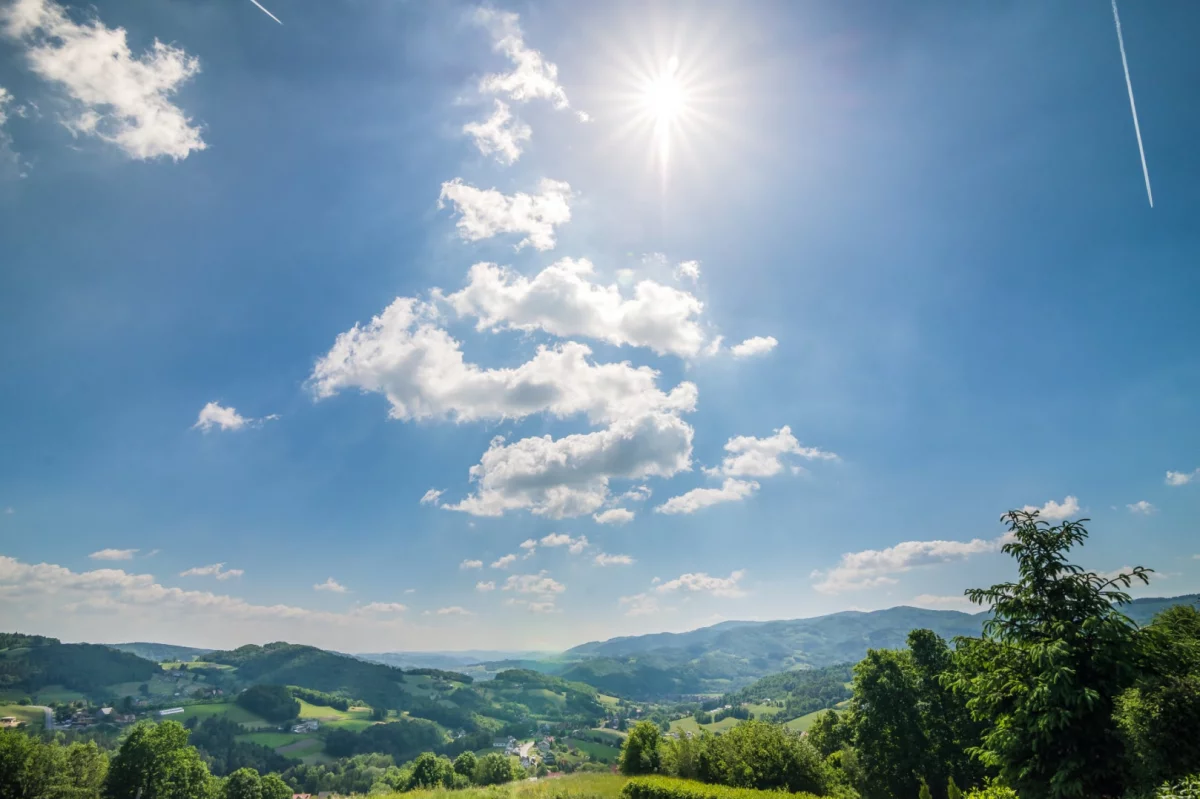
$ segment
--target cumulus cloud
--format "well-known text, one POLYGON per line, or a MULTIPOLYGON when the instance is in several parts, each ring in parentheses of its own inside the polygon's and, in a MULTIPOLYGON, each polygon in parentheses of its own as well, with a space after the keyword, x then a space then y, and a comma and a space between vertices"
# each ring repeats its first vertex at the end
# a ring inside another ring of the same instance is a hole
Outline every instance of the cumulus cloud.
POLYGON ((1167 471, 1165 481, 1167 485, 1176 487, 1188 484, 1200 477, 1200 468, 1190 472, 1185 472, 1167 471))
POLYGON ((1149 515, 1154 513, 1158 509, 1148 501, 1142 500, 1135 503, 1129 504, 1126 507, 1133 513, 1144 515, 1149 515))
POLYGON ((554 228, 569 222, 571 217, 569 201, 572 196, 569 183, 544 178, 538 183, 538 194, 517 193, 508 196, 495 189, 480 189, 456 179, 443 183, 439 201, 440 209, 450 202, 459 216, 456 225, 462 240, 476 241, 502 234, 525 234, 515 246, 516 251, 528 245, 542 251, 555 247, 554 228))
POLYGON ((420 500, 420 505, 432 505, 437 506, 440 498, 444 491, 439 489, 433 489, 431 488, 424 493, 420 500))
POLYGON ((327 580, 322 583, 314 584, 313 589, 319 591, 327 591, 335 593, 347 593, 347 588, 339 583, 330 576, 327 580))
POLYGON ((914 606, 919 607, 937 609, 948 609, 972 612, 980 609, 973 605, 968 598, 962 595, 952 595, 946 596, 926 594, 915 596, 911 601, 914 606))
POLYGON ((659 583, 654 590, 659 593, 685 592, 696 593, 705 593, 718 597, 735 598, 744 596, 745 592, 740 588, 739 583, 745 575, 745 570, 734 570, 728 578, 714 577, 704 573, 686 573, 675 579, 659 583))
POLYGON ((608 482, 612 478, 641 479, 652 476, 668 477, 690 468, 693 429, 673 414, 652 413, 636 418, 618 421, 603 430, 554 439, 549 436, 526 438, 508 445, 498 436, 469 473, 477 491, 458 504, 444 507, 482 516, 498 516, 509 510, 528 509, 537 515, 553 518, 572 517, 597 512, 609 498, 608 482))
POLYGON ((478 592, 487 592, 494 591, 496 587, 495 581, 478 581, 475 587, 478 592))
POLYGON ((740 501, 754 494, 761 486, 755 481, 726 478, 720 488, 697 488, 671 498, 655 508, 655 512, 667 514, 690 514, 707 507, 720 503, 740 501))
POLYGON ((468 559, 462 561, 459 565, 460 570, 477 569, 481 569, 484 563, 480 560, 474 560, 468 559))
POLYGON ((764 354, 771 351, 777 346, 778 342, 773 336, 755 336, 731 347, 730 352, 736 357, 749 357, 764 354))
POLYGON ((510 575, 503 585, 502 590, 509 591, 519 594, 534 594, 548 597, 565 592, 565 586, 551 577, 544 570, 536 574, 510 575))
POLYGON ((399 603, 372 602, 355 609, 358 613, 371 614, 387 614, 402 613, 408 610, 406 605, 399 603))
POLYGON ((596 565, 601 566, 628 565, 632 565, 635 561, 631 556, 623 554, 618 554, 598 553, 593 560, 596 565))
POLYGON ((640 593, 630 596, 620 597, 619 604, 626 608, 625 615, 630 616, 655 615, 663 611, 659 604, 658 598, 648 593, 640 593))
POLYGON ((75 135, 93 136, 113 144, 133 159, 151 159, 163 156, 178 160, 205 148, 200 131, 171 99, 180 87, 200 71, 199 60, 179 48, 156 40, 150 50, 136 57, 130 49, 124 28, 110 28, 97 18, 75 23, 62 6, 48 0, 17 0, 0 14, 4 34, 24 45, 26 58, 34 74, 61 87, 75 104, 64 124, 75 135))
POLYGON ((483 122, 472 122, 463 126, 463 133, 473 137, 475 145, 483 156, 493 155, 497 161, 503 164, 511 164, 517 161, 522 151, 522 145, 531 139, 532 132, 531 128, 513 117, 508 105, 499 100, 495 100, 494 112, 483 122))
POLYGON ((572 538, 569 534, 561 533, 551 533, 540 539, 540 544, 546 548, 567 547, 569 554, 580 554, 589 546, 589 542, 586 536, 580 536, 576 538, 572 538))
POLYGON ((521 549, 523 549, 531 551, 535 549, 537 545, 537 541, 531 538, 525 540, 519 545, 521 549))
POLYGON ((465 361, 459 342, 435 324, 437 310, 413 298, 399 298, 369 323, 340 334, 329 353, 318 361, 308 382, 318 400, 350 388, 384 394, 391 404, 391 417, 403 420, 444 418, 462 422, 489 419, 519 419, 542 411, 562 418, 585 412, 594 423, 632 417, 655 411, 682 412, 694 409, 697 396, 696 385, 685 381, 667 394, 657 388, 657 371, 624 363, 594 364, 588 360, 592 350, 578 342, 565 342, 554 348, 540 347, 533 358, 514 368, 485 369, 465 361))
POLYGON ((525 42, 517 14, 488 7, 479 7, 473 15, 474 22, 487 30, 492 36, 495 50, 508 58, 514 67, 510 72, 486 75, 480 82, 480 90, 485 93, 502 94, 518 103, 536 99, 548 99, 557 109, 566 109, 569 105, 565 91, 558 82, 557 65, 545 60, 539 51, 529 48, 525 42))
POLYGON ((675 267, 674 274, 677 279, 687 278, 694 282, 698 281, 700 276, 700 265, 699 261, 694 260, 682 261, 675 267))
POLYGON ((118 560, 131 560, 139 550, 135 548, 133 549, 125 549, 107 548, 91 553, 88 557, 95 560, 117 561, 118 560))
POLYGON ((711 475, 723 475, 729 477, 769 477, 777 474, 784 469, 783 455, 794 455, 807 460, 836 460, 838 455, 813 447, 802 447, 787 425, 775 431, 773 436, 761 438, 750 436, 737 436, 729 439, 724 448, 727 453, 720 467, 705 471, 711 475))
POLYGON ((248 418, 241 415, 232 407, 224 407, 215 402, 209 402, 201 409, 196 422, 191 428, 207 432, 215 427, 221 430, 237 430, 250 425, 255 425, 265 421, 277 419, 279 415, 273 414, 260 418, 248 418))
POLYGON ((618 499, 623 501, 640 502, 648 500, 652 494, 652 490, 647 485, 640 485, 632 488, 623 493, 618 499))
POLYGON ((476 316, 479 330, 514 329, 524 331, 542 330, 558 337, 586 337, 619 346, 646 347, 658 353, 689 357, 699 354, 706 340, 698 319, 704 309, 703 303, 690 293, 646 279, 635 283, 630 297, 624 296, 620 284, 604 285, 596 281, 594 265, 586 259, 564 258, 529 278, 492 263, 477 263, 470 268, 466 287, 444 298, 460 316, 476 316))
MULTIPOLYGON (((4 129, 8 119, 8 109, 13 100, 12 94, 4 87, 0 85, 0 178, 19 163, 19 157, 13 148, 13 142, 10 134, 4 129)), ((18 115, 22 115, 19 110, 18 115)))
POLYGON ((470 616, 474 614, 472 612, 460 606, 441 607, 434 612, 435 614, 441 616, 470 616))
POLYGON ((222 581, 242 576, 245 570, 239 569, 224 569, 225 563, 216 563, 209 565, 190 568, 180 573, 180 577, 197 576, 209 576, 222 581))
POLYGON ((506 568, 517 560, 517 556, 514 554, 506 554, 490 564, 490 567, 494 569, 504 569, 506 568))
POLYGON ((976 539, 966 542, 940 540, 903 542, 882 550, 868 550, 843 554, 837 565, 827 571, 815 570, 809 576, 816 581, 813 588, 822 593, 831 594, 897 583, 895 575, 905 573, 919 567, 964 560, 976 554, 998 551, 1006 540, 1005 536, 990 540, 976 539))
POLYGON ((634 512, 624 508, 613 508, 593 515, 593 519, 600 524, 611 524, 622 525, 630 522, 636 517, 634 512))
POLYGON ((1039 507, 1028 505, 1024 506, 1022 510, 1028 513, 1037 511, 1041 519, 1052 520, 1061 520, 1078 513, 1080 509, 1077 498, 1069 495, 1060 503, 1053 500, 1047 501, 1045 505, 1039 507))

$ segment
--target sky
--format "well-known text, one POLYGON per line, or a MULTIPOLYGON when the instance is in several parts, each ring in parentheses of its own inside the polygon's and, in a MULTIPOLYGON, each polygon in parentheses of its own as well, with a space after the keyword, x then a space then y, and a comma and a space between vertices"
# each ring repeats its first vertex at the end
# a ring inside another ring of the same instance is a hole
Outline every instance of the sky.
POLYGON ((1091 536, 1074 560, 1101 573, 1141 564, 1157 571, 1142 597, 1200 592, 1200 273, 1200 176, 1195 3, 1127 4, 1120 17, 1154 205, 1150 202, 1109 4, 522 2, 482 6, 464 2, 179 0, 0 1, 0 628, 99 642, 138 640, 215 647, 284 640, 350 651, 562 648, 612 636, 904 605, 969 610, 962 591, 1013 578, 1012 559, 1000 552, 1005 510, 1036 507, 1047 520, 1088 518, 1091 536))

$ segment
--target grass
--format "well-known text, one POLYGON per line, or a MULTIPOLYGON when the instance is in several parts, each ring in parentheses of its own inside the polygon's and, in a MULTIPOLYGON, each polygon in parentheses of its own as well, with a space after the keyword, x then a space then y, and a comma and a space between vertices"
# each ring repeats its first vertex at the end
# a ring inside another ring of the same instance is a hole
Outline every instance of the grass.
POLYGON ((604 728, 594 728, 589 731, 598 736, 603 737, 611 742, 615 746, 621 746, 628 734, 617 730, 613 730, 604 728))
POLYGON ((188 718, 196 718, 202 720, 209 717, 224 716, 237 723, 245 726, 250 729, 269 728, 275 726, 234 703, 223 703, 201 704, 185 706, 183 713, 164 717, 182 722, 188 718))
POLYGON ((692 716, 670 722, 670 729, 674 732, 690 732, 696 734, 703 730, 715 733, 728 731, 739 724, 741 720, 730 717, 715 723, 703 725, 699 725, 692 716))
POLYGON ((324 726, 358 732, 376 723, 370 720, 370 708, 360 707, 352 707, 347 711, 343 711, 330 707, 311 704, 303 700, 299 700, 301 705, 300 719, 316 719, 324 726))
POLYGON ((807 731, 814 725, 817 719, 828 711, 823 709, 799 717, 785 723, 785 727, 791 730, 798 731, 807 731))
POLYGON ((23 721, 32 729, 41 729, 44 727, 45 717, 44 713, 40 707, 34 707, 27 705, 5 704, 0 706, 0 717, 4 717, 11 716, 23 721))
POLYGON ((57 685, 43 687, 35 692, 34 697, 37 704, 66 703, 85 700, 87 697, 82 693, 67 689, 63 686, 57 685))
POLYGON ((586 754, 594 760, 615 763, 620 753, 619 747, 573 738, 566 738, 564 742, 586 754))
POLYGON ((572 774, 563 777, 516 782, 500 786, 480 787, 451 791, 443 789, 428 791, 414 791, 401 794, 390 794, 391 799, 618 799, 621 790, 627 781, 624 776, 605 774, 572 774))
POLYGON ((273 731, 267 732, 258 732, 245 734, 237 736, 237 740, 267 746, 273 749, 284 746, 296 743, 302 739, 298 736, 293 734, 273 731))
POLYGON ((755 718, 766 719, 775 715, 782 711, 783 707, 776 705, 750 704, 746 707, 754 714, 755 718))
POLYGON ((617 706, 621 701, 616 697, 608 695, 600 694, 597 697, 598 701, 603 705, 608 706, 617 706))

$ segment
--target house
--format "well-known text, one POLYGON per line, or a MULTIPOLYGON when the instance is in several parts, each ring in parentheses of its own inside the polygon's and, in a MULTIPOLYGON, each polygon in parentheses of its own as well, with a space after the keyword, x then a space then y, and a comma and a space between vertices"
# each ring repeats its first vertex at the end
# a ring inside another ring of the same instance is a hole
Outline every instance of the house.
POLYGON ((291 729, 292 732, 296 734, 304 734, 314 732, 319 728, 319 722, 314 719, 310 719, 295 725, 291 729))
POLYGON ((292 799, 311 799, 311 794, 305 793, 294 793, 292 799))
POLYGON ((508 741, 503 738, 496 738, 493 742, 493 748, 504 748, 508 745, 508 741))
POLYGON ((11 716, 8 716, 0 718, 0 727, 5 728, 16 727, 19 723, 17 718, 11 716))
POLYGON ((109 707, 102 707, 99 712, 103 720, 107 720, 111 718, 113 713, 113 708, 109 707))
POLYGON ((162 717, 184 713, 184 707, 176 707, 174 708, 164 709, 157 712, 158 716, 162 717))
POLYGON ((136 718, 134 714, 118 714, 113 717, 117 724, 130 724, 135 722, 136 718))

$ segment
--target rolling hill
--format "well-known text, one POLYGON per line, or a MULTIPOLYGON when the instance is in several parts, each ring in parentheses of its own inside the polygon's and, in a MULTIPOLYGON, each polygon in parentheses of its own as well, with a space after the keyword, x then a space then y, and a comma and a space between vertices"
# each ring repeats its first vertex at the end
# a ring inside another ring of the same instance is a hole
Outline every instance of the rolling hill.
POLYGON ((107 644, 109 648, 135 655, 154 662, 178 661, 187 662, 195 659, 213 650, 183 646, 146 642, 131 642, 129 643, 107 644))
POLYGON ((157 664, 131 654, 94 644, 63 644, 57 639, 17 634, 2 634, 0 638, 0 692, 32 694, 51 686, 60 686, 68 690, 83 693, 96 693, 113 684, 147 681, 162 671, 157 664))

